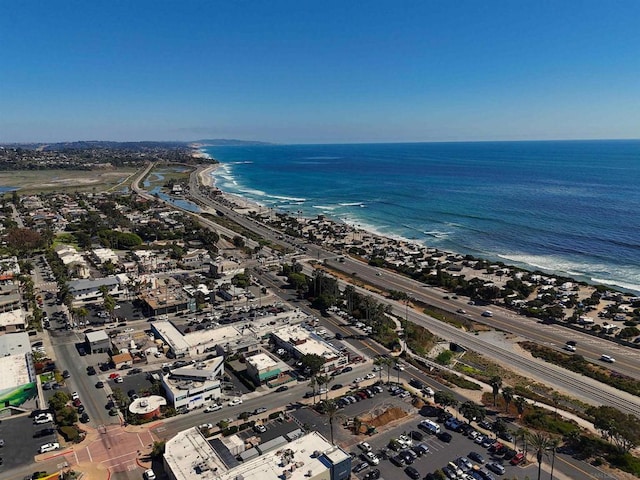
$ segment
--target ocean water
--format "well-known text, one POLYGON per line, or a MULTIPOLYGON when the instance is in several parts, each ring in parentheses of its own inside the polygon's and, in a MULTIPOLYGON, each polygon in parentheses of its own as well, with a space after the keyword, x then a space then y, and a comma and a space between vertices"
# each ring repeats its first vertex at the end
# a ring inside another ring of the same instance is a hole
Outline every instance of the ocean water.
POLYGON ((640 292, 640 141, 550 141, 546 142, 508 142, 243 146, 208 147, 203 150, 223 164, 214 174, 216 185, 223 190, 249 198, 267 207, 311 217, 320 213, 387 236, 408 239, 447 251, 467 254, 532 269, 545 271, 640 292))

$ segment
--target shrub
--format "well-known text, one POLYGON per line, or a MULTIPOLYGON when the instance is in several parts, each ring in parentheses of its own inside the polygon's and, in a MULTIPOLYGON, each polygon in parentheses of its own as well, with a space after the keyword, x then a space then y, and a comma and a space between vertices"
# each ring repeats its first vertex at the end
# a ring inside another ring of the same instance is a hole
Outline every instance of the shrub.
POLYGON ((238 432, 238 426, 233 426, 228 428, 227 428, 222 431, 222 435, 225 436, 229 436, 234 434, 238 432))
POLYGON ((62 426, 59 430, 61 434, 67 442, 72 442, 76 443, 79 441, 80 433, 78 429, 74 426, 62 426))
POLYGON ((273 412, 270 414, 269 414, 268 418, 271 420, 278 418, 283 412, 276 411, 278 412, 273 412))
POLYGON ((616 467, 626 472, 631 473, 637 477, 640 476, 640 458, 635 457, 629 453, 623 454, 613 454, 606 457, 609 462, 612 466, 616 467))

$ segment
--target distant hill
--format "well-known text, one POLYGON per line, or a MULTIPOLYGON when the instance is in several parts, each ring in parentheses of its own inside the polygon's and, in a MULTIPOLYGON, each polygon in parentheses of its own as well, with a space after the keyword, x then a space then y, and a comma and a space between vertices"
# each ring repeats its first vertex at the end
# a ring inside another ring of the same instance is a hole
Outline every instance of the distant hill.
POLYGON ((23 143, 10 143, 0 144, 0 146, 7 148, 21 148, 30 150, 53 151, 102 149, 117 150, 135 150, 174 149, 183 149, 196 148, 204 146, 231 146, 254 145, 268 145, 269 143, 263 142, 232 139, 208 139, 188 142, 182 141, 145 141, 133 142, 99 141, 100 140, 88 141, 58 142, 54 143, 37 142, 23 143))

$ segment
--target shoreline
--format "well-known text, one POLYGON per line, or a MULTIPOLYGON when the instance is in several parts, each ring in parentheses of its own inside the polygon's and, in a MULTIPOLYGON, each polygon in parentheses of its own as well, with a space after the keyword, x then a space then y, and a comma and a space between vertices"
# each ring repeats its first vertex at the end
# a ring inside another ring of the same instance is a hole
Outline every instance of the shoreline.
MULTIPOLYGON (((320 211, 315 217, 304 217, 306 223, 321 217, 336 225, 348 226, 352 237, 367 235, 378 239, 386 244, 393 243, 397 248, 398 244, 407 245, 412 245, 421 250, 435 250, 449 256, 471 256, 475 259, 489 263, 501 265, 533 274, 540 273, 545 276, 558 277, 594 288, 600 287, 630 295, 640 295, 640 290, 624 285, 625 282, 617 282, 609 280, 597 282, 587 274, 577 275, 559 270, 542 267, 524 262, 510 261, 499 254, 486 256, 481 253, 476 254, 451 251, 430 245, 420 240, 408 238, 398 234, 381 233, 374 226, 355 220, 334 217, 331 212, 320 211)), ((205 186, 216 188, 220 191, 223 198, 232 203, 237 205, 240 213, 247 213, 253 209, 258 214, 262 214, 264 210, 271 210, 295 219, 295 214, 277 207, 269 207, 249 198, 223 190, 216 186, 214 173, 220 164, 216 164, 204 170, 200 178, 200 183, 205 186)), ((205 152, 200 152, 208 159, 215 159, 205 152)))

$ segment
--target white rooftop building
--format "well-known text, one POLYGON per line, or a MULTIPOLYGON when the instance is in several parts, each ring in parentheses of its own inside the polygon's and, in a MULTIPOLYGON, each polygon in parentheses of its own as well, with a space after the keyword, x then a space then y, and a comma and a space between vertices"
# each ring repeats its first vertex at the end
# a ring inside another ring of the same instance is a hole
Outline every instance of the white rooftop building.
POLYGON ((163 375, 162 382, 169 402, 176 408, 185 407, 189 409, 197 408, 220 398, 222 395, 220 378, 224 372, 224 357, 216 357, 210 360, 196 363, 172 370, 169 375, 163 375))
POLYGON ((297 358, 312 354, 320 356, 325 359, 325 366, 324 371, 328 372, 348 363, 348 357, 316 335, 311 333, 305 329, 298 325, 288 325, 273 332, 272 335, 277 345, 285 349, 297 358))
POLYGON ((165 470, 171 480, 239 480, 345 480, 349 478, 351 470, 351 456, 338 447, 332 445, 316 431, 298 437, 287 443, 285 437, 279 437, 280 442, 269 442, 274 446, 263 450, 258 446, 256 456, 250 460, 240 463, 230 456, 228 448, 225 452, 218 452, 202 435, 195 427, 181 432, 166 442, 164 458, 165 470))

